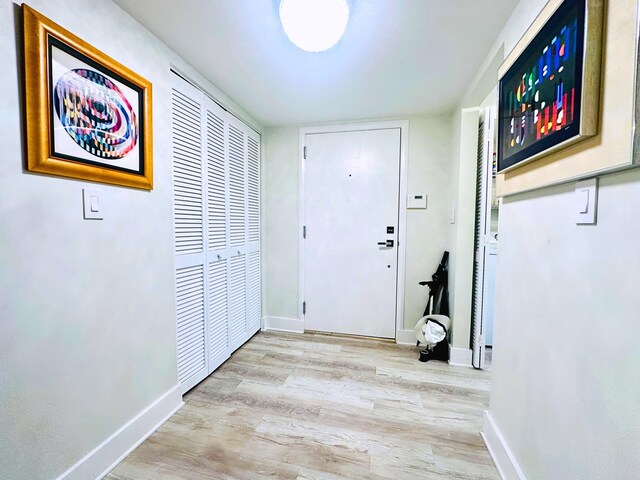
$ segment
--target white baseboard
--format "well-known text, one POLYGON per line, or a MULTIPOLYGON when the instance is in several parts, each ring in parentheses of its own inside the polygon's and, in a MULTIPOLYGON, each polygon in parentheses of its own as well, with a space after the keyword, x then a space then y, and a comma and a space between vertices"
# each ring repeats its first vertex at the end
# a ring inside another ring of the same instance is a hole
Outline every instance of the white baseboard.
POLYGON ((65 472, 56 479, 59 480, 76 480, 99 479, 103 478, 129 454, 177 411, 183 406, 179 384, 171 389, 115 432, 65 472))
POLYGON ((417 341, 413 330, 396 330, 396 343, 400 345, 409 345, 416 346, 417 341))
POLYGON ((268 331, 268 330, 277 331, 291 332, 296 333, 304 333, 304 321, 299 319, 279 317, 265 316, 262 320, 263 330, 268 331))
POLYGON ((485 443, 494 462, 502 480, 526 480, 525 476, 518 464, 514 456, 489 411, 485 411, 484 417, 483 428, 481 435, 485 443))
POLYGON ((450 345, 449 348, 449 364, 455 366, 459 366, 472 367, 472 349, 455 348, 450 345))

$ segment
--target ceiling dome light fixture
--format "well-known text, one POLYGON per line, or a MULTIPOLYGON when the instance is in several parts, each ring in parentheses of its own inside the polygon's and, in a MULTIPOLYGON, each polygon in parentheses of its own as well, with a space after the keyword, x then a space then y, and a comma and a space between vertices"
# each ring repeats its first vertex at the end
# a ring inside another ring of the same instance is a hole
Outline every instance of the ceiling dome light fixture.
POLYGON ((344 33, 349 17, 349 6, 346 0, 280 0, 279 15, 285 32, 289 39, 298 47, 308 52, 319 52, 329 49, 337 43, 344 33))

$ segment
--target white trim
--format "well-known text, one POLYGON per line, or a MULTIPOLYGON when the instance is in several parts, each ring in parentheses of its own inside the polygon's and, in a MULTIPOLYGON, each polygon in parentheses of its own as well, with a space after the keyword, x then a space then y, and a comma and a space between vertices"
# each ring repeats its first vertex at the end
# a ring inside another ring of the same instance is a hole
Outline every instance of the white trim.
POLYGON ((409 121, 396 122, 400 125, 401 133, 400 176, 399 197, 399 232, 397 244, 398 245, 396 303, 396 330, 404 328, 404 303, 405 281, 407 231, 408 169, 408 157, 409 137, 410 133, 409 126, 409 121))
POLYGON ((526 478, 493 418, 489 411, 485 411, 484 416, 483 429, 481 435, 494 462, 500 476, 504 480, 526 480, 526 478))
POLYGON ((305 138, 306 134, 323 133, 329 133, 399 128, 401 132, 400 166, 399 201, 398 210, 398 233, 397 242, 398 250, 396 296, 396 314, 395 325, 396 331, 404 326, 404 302, 406 255, 406 229, 407 223, 406 219, 407 205, 407 175, 409 124, 409 120, 400 120, 396 121, 387 121, 305 127, 299 129, 299 205, 298 222, 299 230, 298 234, 299 240, 299 291, 298 316, 304 322, 303 306, 305 289, 304 280, 304 243, 303 232, 305 204, 305 161, 304 156, 305 138))
POLYGON ((305 196, 305 167, 306 163, 304 157, 306 129, 301 128, 299 131, 299 176, 298 183, 299 187, 298 200, 298 261, 299 265, 298 272, 298 318, 304 322, 303 304, 304 300, 305 285, 304 276, 304 234, 303 236, 305 206, 304 202, 305 196))
POLYGON ((99 479, 104 477, 138 446, 184 405, 180 392, 180 385, 176 385, 129 421, 106 439, 84 457, 57 478, 57 480, 76 480, 99 479))
POLYGON ((262 331, 280 331, 298 333, 304 333, 304 321, 299 319, 281 317, 265 316, 262 319, 262 331))
POLYGON ((414 330, 396 330, 396 343, 399 345, 407 345, 416 346, 417 340, 415 335, 414 330))
POLYGON ((455 348, 449 345, 449 364, 453 366, 457 366, 472 367, 472 350, 463 348, 455 348))

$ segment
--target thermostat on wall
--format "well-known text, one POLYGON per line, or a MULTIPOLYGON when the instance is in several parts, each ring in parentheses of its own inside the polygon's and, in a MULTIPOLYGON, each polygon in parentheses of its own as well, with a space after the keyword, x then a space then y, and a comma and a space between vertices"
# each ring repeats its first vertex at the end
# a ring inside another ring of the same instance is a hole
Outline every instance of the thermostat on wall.
POLYGON ((407 207, 409 209, 427 209, 427 194, 410 194, 408 198, 407 207))

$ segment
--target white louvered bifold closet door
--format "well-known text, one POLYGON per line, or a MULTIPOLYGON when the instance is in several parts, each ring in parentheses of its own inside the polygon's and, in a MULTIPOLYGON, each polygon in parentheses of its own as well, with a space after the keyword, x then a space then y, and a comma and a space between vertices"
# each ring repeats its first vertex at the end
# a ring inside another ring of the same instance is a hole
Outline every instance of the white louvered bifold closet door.
POLYGON ((226 112, 212 101, 206 97, 206 147, 207 169, 206 184, 208 264, 208 318, 209 372, 213 371, 230 356, 228 318, 228 249, 229 245, 228 216, 228 192, 227 131, 226 112))
POLYGON ((260 254, 260 139, 255 132, 248 130, 247 135, 247 217, 248 231, 247 238, 247 326, 249 337, 260 329, 261 319, 261 272, 260 267, 261 263, 260 254))
POLYGON ((476 215, 474 245, 474 279, 472 298, 472 336, 471 340, 472 354, 472 366, 479 369, 484 368, 485 358, 485 341, 486 321, 485 288, 486 278, 485 271, 488 258, 488 249, 487 238, 490 231, 491 213, 490 205, 492 182, 491 172, 492 168, 495 115, 494 107, 486 107, 480 114, 480 120, 478 130, 476 208, 476 215))
POLYGON ((204 208, 204 198, 202 186, 203 166, 203 131, 202 126, 203 106, 202 97, 199 91, 184 82, 176 82, 172 90, 172 136, 174 211, 174 230, 177 333, 177 356, 178 378, 184 393, 208 375, 206 308, 206 264, 204 208))
POLYGON ((227 112, 190 84, 175 75, 172 97, 173 158, 176 286, 176 299, 178 330, 178 375, 184 393, 214 370, 260 329, 261 309, 260 239, 260 136, 249 127, 227 112))
POLYGON ((228 131, 229 165, 229 210, 230 214, 229 225, 231 253, 230 264, 230 271, 229 334, 231 349, 234 350, 244 343, 247 337, 246 308, 246 252, 245 248, 247 233, 246 188, 247 183, 246 178, 247 165, 246 158, 246 136, 242 123, 234 119, 229 119, 228 131))
POLYGON ((243 343, 260 329, 261 312, 260 273, 260 136, 236 118, 230 117, 228 142, 229 152, 229 183, 230 221, 229 219, 231 253, 230 272, 230 315, 229 332, 231 349, 233 350, 243 343))

